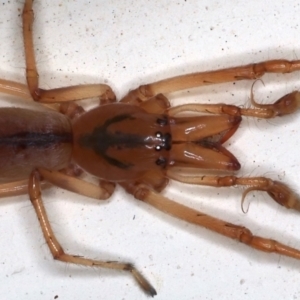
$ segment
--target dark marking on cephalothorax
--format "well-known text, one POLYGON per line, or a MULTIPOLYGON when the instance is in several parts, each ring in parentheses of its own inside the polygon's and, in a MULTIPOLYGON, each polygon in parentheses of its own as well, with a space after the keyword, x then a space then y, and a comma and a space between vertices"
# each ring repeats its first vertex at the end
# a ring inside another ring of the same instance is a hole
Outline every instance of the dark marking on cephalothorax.
POLYGON ((127 119, 131 120, 135 120, 136 119, 129 114, 124 114, 122 115, 118 115, 112 118, 107 120, 102 127, 105 128, 107 128, 109 125, 120 122, 127 119))
POLYGON ((0 146, 6 146, 17 147, 22 149, 33 148, 47 148, 55 144, 66 143, 72 143, 72 135, 69 133, 49 133, 41 132, 43 133, 37 132, 19 132, 21 133, 16 133, 8 136, 4 136, 0 137, 0 146))
POLYGON ((171 135, 167 133, 168 134, 162 134, 161 132, 157 132, 155 136, 145 136, 137 134, 126 133, 120 132, 122 131, 109 132, 108 129, 110 125, 120 122, 124 120, 136 120, 133 116, 129 114, 122 114, 124 115, 119 115, 108 120, 101 126, 95 128, 91 134, 82 135, 79 140, 80 146, 93 149, 96 153, 104 158, 110 164, 122 169, 128 169, 134 165, 130 163, 125 163, 119 160, 108 155, 107 152, 109 148, 114 148, 119 150, 131 148, 132 149, 140 147, 152 147, 157 150, 165 149, 169 150, 171 147, 171 135))
POLYGON ((129 134, 125 134, 119 131, 112 133, 107 130, 110 125, 116 123, 120 122, 127 119, 134 120, 135 118, 128 114, 123 114, 107 120, 102 126, 96 127, 91 134, 84 135, 80 138, 79 142, 81 146, 93 149, 97 154, 102 156, 107 162, 113 165, 122 169, 127 169, 133 165, 127 164, 120 161, 106 154, 107 150, 110 148, 115 147, 118 149, 127 148, 131 148, 136 147, 143 144, 143 139, 141 136, 129 134))

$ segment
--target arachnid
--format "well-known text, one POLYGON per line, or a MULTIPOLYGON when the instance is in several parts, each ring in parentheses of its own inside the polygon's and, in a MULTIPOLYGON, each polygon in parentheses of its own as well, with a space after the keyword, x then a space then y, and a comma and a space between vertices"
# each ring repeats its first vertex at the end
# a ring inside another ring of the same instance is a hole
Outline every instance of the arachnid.
POLYGON ((237 171, 240 167, 238 160, 223 145, 237 130, 243 116, 270 118, 295 112, 299 105, 299 92, 292 92, 271 105, 260 105, 252 101, 254 108, 240 108, 232 105, 220 104, 195 104, 172 107, 164 94, 179 90, 210 84, 231 81, 260 78, 265 72, 285 73, 300 69, 300 61, 270 61, 246 66, 181 76, 142 86, 130 92, 117 104, 112 88, 103 84, 77 86, 47 90, 39 89, 32 39, 32 30, 33 15, 31 7, 33 1, 26 1, 23 14, 23 24, 26 59, 26 70, 27 86, 12 82, 0 80, 1 93, 9 93, 22 98, 28 98, 28 92, 35 101, 48 104, 57 103, 61 105, 38 114, 25 109, 7 108, 0 109, 1 132, 2 176, 2 196, 8 196, 27 192, 28 186, 30 199, 36 210, 46 241, 55 259, 71 263, 130 271, 145 292, 153 296, 157 293, 150 283, 130 264, 92 260, 65 253, 56 239, 53 233, 42 203, 40 185, 49 183, 92 198, 107 199, 113 193, 115 184, 119 184, 129 193, 138 199, 181 219, 197 224, 261 250, 299 258, 299 251, 269 239, 253 236, 249 230, 241 226, 222 221, 177 203, 159 195, 170 179, 192 184, 214 186, 248 186, 246 193, 251 190, 259 190, 267 192, 276 202, 288 208, 299 209, 298 197, 284 184, 262 177, 238 177, 231 175, 230 171, 237 171), (68 168, 71 161, 90 174, 100 179, 99 186, 88 183, 75 177, 77 169, 68 168), (100 106, 87 112, 71 101, 79 100, 99 96, 100 106), (195 169, 204 174, 207 169, 228 171, 230 175, 195 175, 195 169), (198 112, 199 116, 182 116, 181 113, 198 112), (47 155, 47 161, 41 159, 47 155))

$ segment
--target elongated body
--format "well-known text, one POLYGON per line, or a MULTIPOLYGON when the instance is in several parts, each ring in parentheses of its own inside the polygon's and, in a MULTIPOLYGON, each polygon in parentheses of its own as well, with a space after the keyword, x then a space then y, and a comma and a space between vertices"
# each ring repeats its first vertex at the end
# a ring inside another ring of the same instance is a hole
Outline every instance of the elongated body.
POLYGON ((164 114, 157 114, 147 113, 144 109, 128 104, 108 104, 94 109, 83 114, 73 122, 66 116, 52 110, 39 112, 32 110, 17 108, 0 108, 0 166, 1 182, 5 182, 26 179, 35 168, 45 168, 53 170, 60 170, 67 167, 73 161, 85 170, 98 178, 114 182, 119 182, 139 180, 149 172, 158 174, 164 178, 168 168, 177 167, 187 167, 222 170, 238 170, 240 166, 237 160, 222 147, 220 141, 228 130, 240 123, 240 117, 222 116, 208 116, 171 118, 164 114))
POLYGON ((172 107, 164 94, 205 85, 240 80, 254 80, 268 73, 286 73, 300 70, 300 61, 273 60, 225 69, 188 74, 143 85, 131 91, 118 102, 112 89, 107 84, 88 84, 47 90, 40 88, 34 52, 32 31, 34 18, 31 0, 25 0, 22 16, 27 85, 0 79, 0 92, 50 105, 51 109, 40 111, 16 108, 0 108, 0 197, 22 194, 28 194, 35 211, 46 242, 54 259, 63 262, 93 267, 99 267, 129 272, 144 291, 151 296, 156 295, 156 290, 131 263, 112 260, 97 260, 66 253, 53 232, 42 199, 42 185, 46 182, 88 197, 104 200, 110 197, 117 183, 137 199, 181 220, 200 226, 264 252, 274 253, 300 259, 300 251, 274 240, 254 235, 249 229, 214 217, 171 200, 159 194, 171 179, 190 184, 203 185, 215 187, 246 186, 242 199, 251 191, 264 191, 275 201, 286 208, 300 210, 300 199, 286 184, 264 177, 238 177, 232 173, 240 169, 239 161, 223 145, 237 130, 243 116, 262 118, 271 118, 292 114, 300 108, 300 92, 296 91, 289 93, 274 103, 262 105, 256 102, 251 90, 251 108, 245 108, 224 104, 190 104, 172 107), (73 101, 99 97, 101 105, 87 112, 73 101), (99 179, 97 185, 78 178, 82 170, 99 179), (215 172, 206 174, 206 170, 215 172))

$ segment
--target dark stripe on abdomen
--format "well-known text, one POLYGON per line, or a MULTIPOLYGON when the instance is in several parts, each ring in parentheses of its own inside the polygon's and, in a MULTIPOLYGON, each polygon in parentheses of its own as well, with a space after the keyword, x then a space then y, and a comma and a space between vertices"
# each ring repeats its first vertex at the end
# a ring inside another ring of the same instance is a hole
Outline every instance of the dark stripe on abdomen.
POLYGON ((72 143, 72 133, 47 133, 25 132, 21 132, 8 136, 4 136, 0 137, 0 146, 20 146, 23 148, 33 147, 34 148, 38 147, 39 148, 47 148, 53 144, 68 143, 72 143))

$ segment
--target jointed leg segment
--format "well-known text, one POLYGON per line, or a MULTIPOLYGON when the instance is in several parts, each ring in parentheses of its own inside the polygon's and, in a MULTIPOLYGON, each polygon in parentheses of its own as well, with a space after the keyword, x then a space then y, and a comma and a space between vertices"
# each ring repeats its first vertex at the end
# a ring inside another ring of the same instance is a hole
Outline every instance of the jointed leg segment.
MULTIPOLYGON (((0 196, 1 198, 15 196, 28 194, 28 179, 24 179, 26 180, 21 180, 13 182, 5 183, 0 184, 0 196)), ((48 187, 51 186, 49 183, 43 182, 41 184, 43 189, 48 187)))
POLYGON ((256 108, 242 108, 237 106, 224 104, 189 104, 177 106, 173 107, 168 110, 168 115, 174 116, 180 113, 189 112, 196 112, 214 114, 225 114, 235 116, 245 116, 268 119, 273 118, 278 116, 282 116, 294 113, 299 109, 300 105, 300 92, 296 91, 293 92, 284 96, 272 104, 258 104, 254 99, 253 92, 251 89, 251 104, 256 108))
POLYGON ((100 186, 82 180, 75 177, 69 176, 60 172, 56 171, 50 171, 45 169, 39 168, 38 171, 41 176, 47 181, 54 185, 81 195, 87 196, 87 197, 91 198, 104 200, 109 198, 113 192, 113 189, 106 189, 104 185, 100 186))
POLYGON ((300 70, 300 60, 291 61, 283 60, 271 60, 268 61, 236 67, 211 71, 188 74, 170 78, 159 81, 149 84, 141 86, 129 92, 121 101, 131 103, 139 103, 160 94, 164 94, 173 92, 207 85, 244 80, 255 80, 261 78, 266 73, 288 73, 300 70))
POLYGON ((100 97, 103 101, 114 102, 116 97, 112 90, 108 85, 102 84, 92 84, 82 85, 46 90, 39 88, 39 77, 36 65, 33 43, 32 29, 34 17, 34 14, 32 8, 33 0, 26 0, 24 5, 23 14, 23 33, 25 53, 26 63, 26 75, 28 88, 33 100, 43 103, 58 103, 86 99, 96 97, 100 97))
POLYGON ((295 258, 300 260, 300 251, 271 239, 268 239, 253 235, 250 230, 242 226, 239 226, 210 216, 199 211, 195 210, 173 201, 152 191, 147 187, 139 185, 140 186, 134 186, 124 185, 126 190, 134 195, 138 199, 155 207, 155 208, 184 221, 201 226, 215 232, 238 241, 258 250, 270 253, 274 252, 275 253, 295 258))
POLYGON ((41 173, 45 176, 45 172, 33 171, 29 179, 28 187, 30 199, 33 205, 37 215, 46 241, 49 248, 54 259, 69 263, 92 267, 99 267, 111 269, 127 271, 130 272, 145 292, 152 296, 156 295, 156 291, 151 285, 143 276, 132 264, 128 263, 121 263, 110 261, 105 261, 89 259, 85 258, 75 255, 65 253, 59 242, 57 240, 53 232, 46 213, 42 200, 41 193, 40 182, 39 178, 41 173))
POLYGON ((290 209, 294 209, 300 211, 300 201, 299 196, 294 193, 288 186, 280 182, 271 180, 271 179, 263 177, 253 177, 219 176, 185 176, 171 169, 167 171, 167 176, 172 179, 185 183, 192 184, 203 185, 215 187, 245 186, 249 187, 244 191, 242 198, 242 203, 247 194, 252 191, 264 191, 268 193, 272 199, 276 201, 279 204, 285 207, 290 209))

